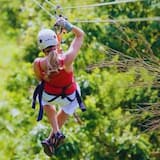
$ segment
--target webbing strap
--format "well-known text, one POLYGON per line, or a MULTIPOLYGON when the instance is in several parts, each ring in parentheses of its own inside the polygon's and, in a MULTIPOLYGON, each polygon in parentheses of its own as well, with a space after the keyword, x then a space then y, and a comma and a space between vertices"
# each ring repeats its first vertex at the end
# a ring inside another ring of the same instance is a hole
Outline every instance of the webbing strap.
POLYGON ((82 112, 86 111, 86 108, 83 102, 82 101, 81 96, 80 96, 78 91, 76 89, 76 96, 79 106, 82 111, 82 112))
POLYGON ((66 95, 62 94, 64 95, 57 95, 51 99, 47 101, 50 102, 51 102, 55 100, 60 97, 65 98, 69 99, 67 100, 71 102, 75 100, 76 97, 72 99, 66 95))
POLYGON ((36 105, 36 100, 38 95, 39 107, 39 112, 38 116, 37 121, 40 121, 43 117, 43 111, 42 98, 42 94, 44 86, 44 82, 42 80, 37 86, 35 89, 34 93, 33 94, 32 108, 35 109, 36 105))
POLYGON ((52 102, 53 101, 59 97, 59 95, 58 95, 53 98, 49 100, 48 101, 48 102, 52 102))

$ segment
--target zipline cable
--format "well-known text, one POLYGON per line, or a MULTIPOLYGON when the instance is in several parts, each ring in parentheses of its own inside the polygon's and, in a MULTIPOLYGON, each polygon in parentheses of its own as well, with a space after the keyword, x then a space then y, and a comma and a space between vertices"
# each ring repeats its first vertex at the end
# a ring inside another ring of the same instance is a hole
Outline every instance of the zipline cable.
POLYGON ((48 14, 51 18, 55 18, 55 15, 53 15, 46 9, 36 0, 33 0, 40 8, 48 14))
POLYGON ((47 3, 53 7, 54 7, 54 14, 52 14, 40 4, 37 0, 33 0, 38 6, 52 18, 58 19, 56 18, 60 15, 57 15, 58 10, 60 12, 58 14, 62 12, 60 9, 62 8, 58 5, 57 6, 50 2, 51 1, 45 0, 46 4, 47 3))
POLYGON ((85 8, 100 7, 101 6, 112 5, 124 3, 136 2, 140 2, 145 0, 118 0, 120 1, 116 1, 110 2, 100 3, 88 5, 74 6, 67 7, 63 7, 63 9, 72 9, 81 8, 85 8))
POLYGON ((55 5, 48 0, 45 0, 46 4, 47 3, 56 9, 56 5, 55 5))
POLYGON ((121 19, 115 19, 117 20, 113 19, 107 19, 103 20, 101 19, 87 20, 75 20, 71 22, 73 23, 110 23, 125 22, 123 23, 128 22, 136 22, 151 21, 160 21, 160 17, 146 17, 148 18, 145 17, 143 18, 135 18, 121 19))
MULTIPOLYGON (((102 19, 86 20, 75 20, 71 22, 73 23, 110 23, 125 22, 134 22, 149 21, 160 21, 160 17, 150 17, 146 18, 146 17, 144 18, 138 18, 122 19, 115 19, 117 20, 112 19, 108 19, 102 20, 102 19)), ((32 0, 43 10, 52 18, 57 18, 57 16, 52 14, 40 4, 37 0, 32 0)), ((109 3, 111 4, 112 3, 116 4, 121 3, 134 2, 138 0, 123 0, 125 1, 120 1, 110 2, 107 3, 109 6, 109 3)), ((57 9, 55 5, 54 5, 50 2, 47 0, 45 0, 46 2, 54 7, 54 8, 56 12, 56 8, 57 9)), ((144 0, 140 0, 138 1, 142 1, 144 0)))
POLYGON ((52 7, 54 7, 54 13, 56 14, 54 14, 56 18, 60 15, 62 15, 62 7, 59 5, 55 5, 48 0, 45 0, 46 4, 47 3, 52 7))

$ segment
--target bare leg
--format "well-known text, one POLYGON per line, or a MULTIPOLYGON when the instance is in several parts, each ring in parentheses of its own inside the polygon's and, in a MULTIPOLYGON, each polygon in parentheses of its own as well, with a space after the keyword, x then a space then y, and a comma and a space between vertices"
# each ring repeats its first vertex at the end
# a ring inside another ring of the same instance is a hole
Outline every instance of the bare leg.
POLYGON ((69 115, 67 114, 61 109, 57 114, 56 116, 56 120, 57 122, 55 123, 58 123, 58 129, 56 132, 52 126, 52 132, 51 130, 50 134, 48 138, 50 138, 54 135, 53 134, 60 130, 63 125, 66 121, 68 119, 69 115))
MULTIPOLYGON (((61 109, 57 114, 56 116, 59 129, 61 129, 61 128, 68 118, 70 116, 67 114, 61 109)), ((54 133, 52 129, 52 132, 51 132, 49 137, 51 137, 55 132, 54 133)))
POLYGON ((68 116, 63 110, 61 110, 57 113, 56 114, 56 110, 54 106, 49 105, 45 105, 44 108, 45 111, 49 121, 52 127, 52 131, 50 133, 49 137, 45 140, 41 142, 45 153, 49 156, 53 156, 52 155, 54 152, 56 147, 58 147, 63 141, 65 137, 64 135, 59 132, 60 129, 65 122, 67 120, 68 116), (53 146, 54 144, 54 148, 53 146))
POLYGON ((67 114, 61 109, 57 114, 58 125, 60 129, 64 123, 65 123, 69 116, 68 114, 67 114))
POLYGON ((52 133, 56 133, 59 131, 58 120, 57 122, 57 117, 56 113, 57 115, 55 107, 50 105, 46 105, 45 104, 44 109, 48 118, 50 125, 51 123, 52 129, 51 133, 49 137, 49 138, 54 134, 52 133))

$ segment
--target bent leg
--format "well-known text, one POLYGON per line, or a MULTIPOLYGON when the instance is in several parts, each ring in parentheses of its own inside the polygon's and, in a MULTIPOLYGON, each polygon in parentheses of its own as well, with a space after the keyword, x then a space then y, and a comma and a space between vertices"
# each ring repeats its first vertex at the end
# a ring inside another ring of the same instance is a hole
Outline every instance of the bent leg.
POLYGON ((61 128, 68 118, 70 116, 67 114, 61 109, 57 114, 57 119, 59 128, 61 128))
POLYGON ((42 145, 45 153, 49 156, 52 156, 55 150, 55 148, 53 146, 53 135, 59 132, 59 128, 56 114, 56 110, 54 106, 48 105, 44 105, 44 109, 47 116, 50 124, 51 124, 52 128, 52 132, 51 130, 49 137, 41 142, 42 145))
POLYGON ((51 123, 52 128, 52 132, 50 135, 51 137, 52 133, 55 133, 59 132, 59 128, 57 118, 57 117, 56 113, 57 115, 55 107, 50 105, 46 105, 45 104, 44 109, 48 118, 50 125, 51 123))

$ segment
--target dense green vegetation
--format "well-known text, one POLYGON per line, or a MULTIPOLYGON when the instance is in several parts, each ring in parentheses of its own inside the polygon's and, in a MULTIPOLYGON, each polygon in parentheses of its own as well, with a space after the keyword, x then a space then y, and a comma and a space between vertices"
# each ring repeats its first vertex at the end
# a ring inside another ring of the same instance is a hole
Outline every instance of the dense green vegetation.
MULTIPOLYGON (((83 114, 80 110, 76 110, 82 122, 77 123, 75 118, 71 117, 62 129, 66 137, 65 142, 51 159, 56 160, 156 160, 160 159, 160 139, 159 124, 160 120, 159 99, 159 79, 160 69, 159 65, 160 51, 160 25, 159 21, 150 20, 139 22, 125 22, 123 21, 111 23, 98 23, 99 20, 114 19, 146 18, 159 16, 160 3, 156 0, 148 0, 89 8, 79 8, 67 9, 66 6, 77 6, 107 2, 111 2, 110 0, 96 1, 97 0, 83 1, 65 0, 55 1, 51 0, 50 2, 55 5, 60 5, 63 7, 62 12, 69 20, 83 29, 85 33, 85 38, 83 46, 74 64, 75 70, 76 78, 81 87, 82 92, 82 96, 87 107, 87 111, 83 114), (98 20, 92 23, 78 22, 78 20, 98 20)), ((41 122, 36 122, 38 111, 38 104, 35 111, 31 109, 32 94, 34 88, 37 83, 32 70, 32 63, 35 57, 43 55, 38 49, 36 40, 38 31, 43 27, 48 27, 52 29, 55 19, 50 16, 32 0, 22 0, 16 1, 2 0, 0 3, 1 7, 0 26, 1 30, 0 66, 1 82, 0 89, 1 93, 0 108, 0 158, 3 160, 42 160, 49 159, 43 152, 41 145, 41 140, 45 138, 49 133, 50 127, 45 116, 41 122)), ((45 1, 40 0, 38 2, 49 12, 54 15, 55 8, 45 1)), ((64 43, 61 47, 66 50, 71 40, 72 34, 69 33, 64 35, 64 43)))

